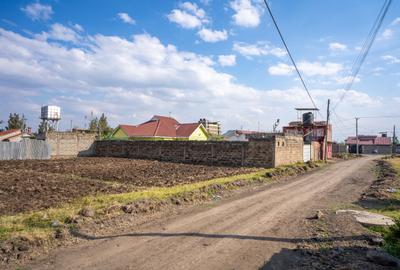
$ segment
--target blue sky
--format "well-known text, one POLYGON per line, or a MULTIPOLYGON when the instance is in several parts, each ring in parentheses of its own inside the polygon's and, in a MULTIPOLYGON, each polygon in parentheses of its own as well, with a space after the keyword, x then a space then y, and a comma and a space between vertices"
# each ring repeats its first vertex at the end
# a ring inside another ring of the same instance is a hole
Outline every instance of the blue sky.
MULTIPOLYGON (((61 129, 69 129, 71 120, 74 126, 85 127, 85 115, 106 113, 113 127, 121 123, 136 124, 148 119, 154 114, 170 114, 183 122, 192 122, 204 117, 222 122, 223 130, 239 128, 256 129, 259 121, 262 130, 271 130, 273 122, 279 117, 284 124, 297 118, 294 107, 311 106, 267 13, 261 0, 137 1, 75 1, 71 0, 37 1, 0 1, 0 92, 1 98, 0 119, 7 120, 9 112, 25 113, 29 125, 36 129, 41 105, 60 105, 62 109, 61 129)), ((293 55, 324 118, 328 97, 336 104, 343 92, 351 66, 384 1, 344 0, 329 0, 279 1, 273 0, 270 4, 293 55)), ((354 116, 400 115, 400 2, 394 0, 375 42, 352 88, 337 108, 337 116, 333 115, 334 137, 340 139, 354 133, 354 116)), ((360 124, 361 133, 374 133, 391 130, 394 123, 400 127, 400 119, 363 119, 360 124)))

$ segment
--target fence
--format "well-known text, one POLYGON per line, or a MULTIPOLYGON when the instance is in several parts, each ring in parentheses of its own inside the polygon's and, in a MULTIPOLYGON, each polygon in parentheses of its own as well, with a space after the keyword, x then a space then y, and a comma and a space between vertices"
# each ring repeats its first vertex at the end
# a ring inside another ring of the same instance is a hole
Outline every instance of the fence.
POLYGON ((0 160, 14 160, 35 159, 50 159, 51 149, 50 145, 46 141, 36 140, 26 139, 28 140, 23 140, 19 142, 0 142, 0 160))

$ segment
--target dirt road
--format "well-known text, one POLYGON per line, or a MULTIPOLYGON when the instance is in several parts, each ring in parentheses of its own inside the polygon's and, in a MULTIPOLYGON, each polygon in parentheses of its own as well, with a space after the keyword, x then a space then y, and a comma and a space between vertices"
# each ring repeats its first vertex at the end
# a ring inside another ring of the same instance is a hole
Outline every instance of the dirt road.
MULTIPOLYGON (((371 169, 373 164, 372 157, 358 159, 337 163, 287 182, 279 183, 206 207, 202 206, 156 222, 126 234, 100 237, 78 246, 56 251, 27 269, 190 269, 257 269, 283 248, 293 248, 297 243, 305 241, 300 221, 313 214, 316 210, 340 204, 353 202, 373 180, 371 169)), ((281 269, 281 265, 269 265, 269 269, 281 269)))

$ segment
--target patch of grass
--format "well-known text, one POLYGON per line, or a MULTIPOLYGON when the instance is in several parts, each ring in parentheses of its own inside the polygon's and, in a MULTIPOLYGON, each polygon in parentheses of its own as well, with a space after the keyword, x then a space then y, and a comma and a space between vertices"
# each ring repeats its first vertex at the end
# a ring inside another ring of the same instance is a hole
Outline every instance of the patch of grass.
MULTIPOLYGON (((385 203, 383 208, 377 209, 367 209, 373 212, 377 213, 393 218, 395 223, 393 226, 386 227, 382 226, 376 226, 369 228, 371 230, 375 232, 379 233, 383 236, 385 241, 383 247, 391 254, 395 256, 400 257, 400 190, 395 191, 397 192, 391 193, 390 198, 385 199, 385 203)), ((393 168, 395 171, 394 177, 400 177, 400 158, 396 157, 385 157, 384 160, 390 165, 388 169, 393 168)), ((375 172, 379 180, 380 178, 391 177, 385 174, 387 173, 382 165, 377 165, 375 172)))
POLYGON ((392 158, 387 160, 393 167, 397 172, 398 175, 400 175, 400 158, 398 157, 394 158, 392 158))
MULTIPOLYGON (((290 175, 297 173, 304 172, 304 162, 291 165, 287 165, 276 168, 266 169, 262 169, 257 172, 241 175, 219 178, 200 182, 169 187, 156 187, 127 193, 98 195, 85 197, 64 205, 57 208, 50 208, 45 210, 19 214, 11 216, 0 216, 0 239, 3 240, 16 236, 23 235, 27 235, 39 237, 45 237, 55 232, 55 228, 52 227, 52 223, 56 220, 60 222, 65 223, 73 216, 77 215, 82 208, 88 206, 94 209, 99 216, 104 209, 106 209, 111 206, 128 204, 136 201, 149 199, 154 200, 164 200, 215 185, 219 185, 230 188, 234 188, 230 184, 240 180, 248 183, 257 182, 269 182, 273 181, 273 176, 290 175)), ((324 163, 315 163, 306 165, 310 167, 321 167, 324 163)))
POLYGON ((396 218, 395 220, 395 224, 394 225, 389 227, 386 232, 383 233, 385 241, 384 248, 391 254, 398 257, 400 256, 400 218, 396 218))

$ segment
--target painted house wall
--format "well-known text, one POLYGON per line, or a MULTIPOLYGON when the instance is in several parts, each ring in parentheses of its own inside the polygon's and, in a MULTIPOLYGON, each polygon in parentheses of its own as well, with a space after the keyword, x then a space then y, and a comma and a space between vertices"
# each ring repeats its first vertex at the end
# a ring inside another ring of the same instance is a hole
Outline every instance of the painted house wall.
POLYGON ((123 131, 119 126, 117 130, 112 136, 112 138, 118 139, 127 138, 129 137, 123 132, 123 131))
MULTIPOLYGON (((200 126, 188 137, 190 138, 180 138, 160 137, 132 137, 129 139, 144 140, 189 140, 204 141, 208 140, 208 135, 205 129, 200 126)), ((119 126, 117 130, 112 136, 113 139, 125 139, 129 138, 123 130, 122 130, 119 126)))
POLYGON ((208 136, 206 130, 200 126, 189 136, 189 140, 204 141, 208 140, 208 136))

